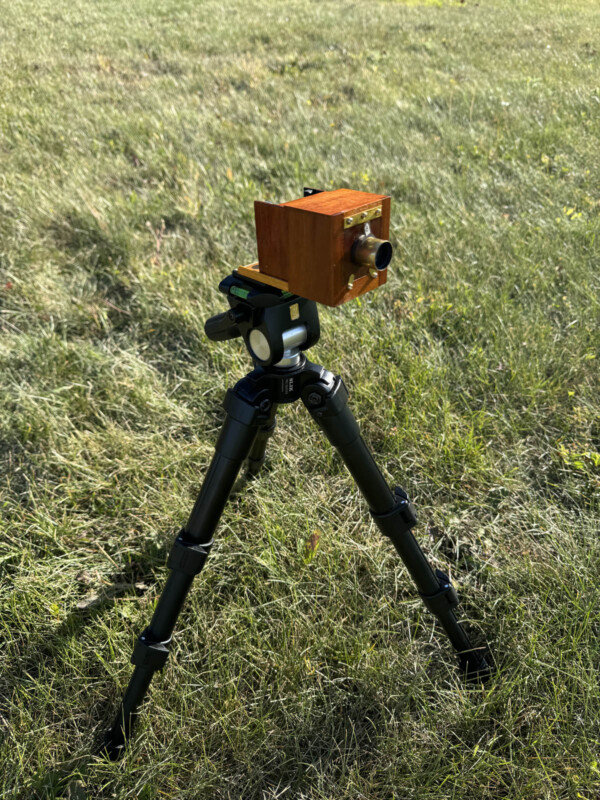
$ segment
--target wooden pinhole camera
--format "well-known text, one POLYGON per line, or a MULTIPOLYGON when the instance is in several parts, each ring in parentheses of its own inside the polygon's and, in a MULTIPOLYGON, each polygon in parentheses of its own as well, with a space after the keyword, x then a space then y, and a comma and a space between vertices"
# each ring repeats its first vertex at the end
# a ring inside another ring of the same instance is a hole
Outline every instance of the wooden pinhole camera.
POLYGON ((337 306, 384 284, 387 278, 387 268, 392 255, 392 247, 389 241, 390 197, 347 189, 324 191, 306 189, 302 198, 279 204, 255 201, 255 214, 258 255, 258 263, 238 268, 239 274, 328 306, 337 306))

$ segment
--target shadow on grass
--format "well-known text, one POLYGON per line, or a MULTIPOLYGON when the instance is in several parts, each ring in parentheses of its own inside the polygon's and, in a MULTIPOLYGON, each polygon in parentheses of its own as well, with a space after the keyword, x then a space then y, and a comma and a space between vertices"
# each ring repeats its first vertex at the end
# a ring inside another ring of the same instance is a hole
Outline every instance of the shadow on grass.
POLYGON ((253 762, 242 765, 231 751, 225 754, 220 768, 231 776, 228 782, 234 797, 249 798, 276 797, 281 790, 301 796, 317 788, 334 788, 352 775, 368 777, 376 766, 381 732, 386 729, 386 720, 391 710, 373 688, 350 680, 343 683, 330 683, 322 686, 310 709, 292 726, 281 720, 286 730, 265 738, 263 747, 253 748, 255 755, 253 762))
MULTIPOLYGON (((311 711, 300 720, 298 726, 278 735, 276 741, 266 735, 253 761, 242 764, 225 739, 217 761, 213 762, 214 771, 225 778, 215 782, 207 776, 207 783, 192 796, 199 798, 238 798, 246 800, 279 796, 281 788, 296 793, 309 792, 324 784, 330 789, 351 776, 368 778, 376 768, 381 734, 386 728, 386 717, 391 713, 400 713, 401 709, 395 709, 384 703, 374 690, 350 682, 343 687, 333 684, 324 688, 311 711)), ((46 800, 84 800, 90 797, 114 797, 114 787, 103 789, 93 771, 101 748, 99 736, 90 754, 66 760, 60 769, 40 770, 18 800, 34 797, 46 800)), ((137 761, 137 748, 135 744, 122 756, 121 766, 127 771, 127 761, 137 761)), ((148 786, 140 797, 155 797, 152 787, 148 786)), ((182 775, 190 778, 189 767, 182 765, 182 775)))

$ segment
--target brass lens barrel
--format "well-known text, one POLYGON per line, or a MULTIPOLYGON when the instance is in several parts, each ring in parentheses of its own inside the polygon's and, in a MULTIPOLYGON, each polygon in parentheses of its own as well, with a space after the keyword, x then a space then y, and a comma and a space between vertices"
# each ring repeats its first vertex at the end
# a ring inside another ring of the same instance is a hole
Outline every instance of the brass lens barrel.
POLYGON ((392 259, 393 249, 390 242, 386 240, 382 240, 372 236, 363 235, 357 239, 353 246, 351 254, 352 261, 359 266, 365 266, 379 270, 386 269, 392 259))

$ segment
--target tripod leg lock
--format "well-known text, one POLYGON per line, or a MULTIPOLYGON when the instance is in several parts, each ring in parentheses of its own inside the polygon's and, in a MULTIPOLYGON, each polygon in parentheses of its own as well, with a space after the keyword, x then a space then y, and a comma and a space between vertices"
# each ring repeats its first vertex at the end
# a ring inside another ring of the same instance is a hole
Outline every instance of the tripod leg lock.
POLYGON ((391 510, 383 513, 376 513, 371 510, 371 515, 384 535, 388 536, 392 541, 412 528, 417 524, 417 519, 414 508, 410 502, 407 494, 400 486, 394 488, 395 503, 391 510))
POLYGON ((345 409, 348 399, 348 391, 341 377, 337 376, 333 377, 329 374, 330 380, 323 379, 317 382, 308 384, 303 388, 301 398, 313 417, 317 420, 324 416, 329 417, 338 415, 345 409))
POLYGON ((154 642, 146 639, 147 628, 140 636, 135 645, 131 659, 131 663, 136 666, 142 667, 153 671, 163 669, 169 654, 168 646, 170 639, 165 642, 154 642))
POLYGON ((435 573, 440 585, 440 590, 432 595, 428 595, 420 594, 421 599, 429 611, 433 614, 438 617, 442 616, 459 603, 458 595, 448 576, 440 570, 436 568, 435 573))
POLYGON ((170 552, 167 565, 171 569, 192 576, 199 574, 203 567, 212 546, 213 539, 206 543, 199 544, 185 539, 185 531, 182 530, 177 537, 170 552))

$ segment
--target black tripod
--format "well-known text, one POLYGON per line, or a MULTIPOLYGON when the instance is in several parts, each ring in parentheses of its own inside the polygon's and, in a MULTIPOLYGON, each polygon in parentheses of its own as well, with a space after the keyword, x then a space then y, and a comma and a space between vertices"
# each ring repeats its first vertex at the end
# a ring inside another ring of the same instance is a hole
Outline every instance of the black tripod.
POLYGON ((242 336, 255 362, 255 368, 227 392, 224 403, 226 415, 213 458, 187 525, 179 532, 167 561, 171 571, 150 623, 138 639, 131 660, 135 668, 119 710, 103 747, 113 759, 119 757, 130 733, 135 714, 148 689, 153 673, 165 666, 173 629, 194 576, 202 570, 212 545, 212 536, 244 460, 248 459, 249 474, 255 475, 264 461, 266 444, 274 429, 277 405, 301 400, 348 467, 368 505, 371 515, 384 535, 390 538, 414 581, 425 606, 436 616, 459 655, 461 667, 468 677, 484 677, 490 671, 481 650, 474 648, 454 613, 459 598, 447 575, 431 568, 410 529, 417 523, 414 511, 403 488, 389 489, 359 431, 357 423, 347 404, 348 393, 340 377, 311 362, 300 352, 318 341, 320 330, 316 303, 241 276, 234 273, 218 286, 228 298, 231 309, 206 321, 205 331, 212 340, 224 340, 242 336))

